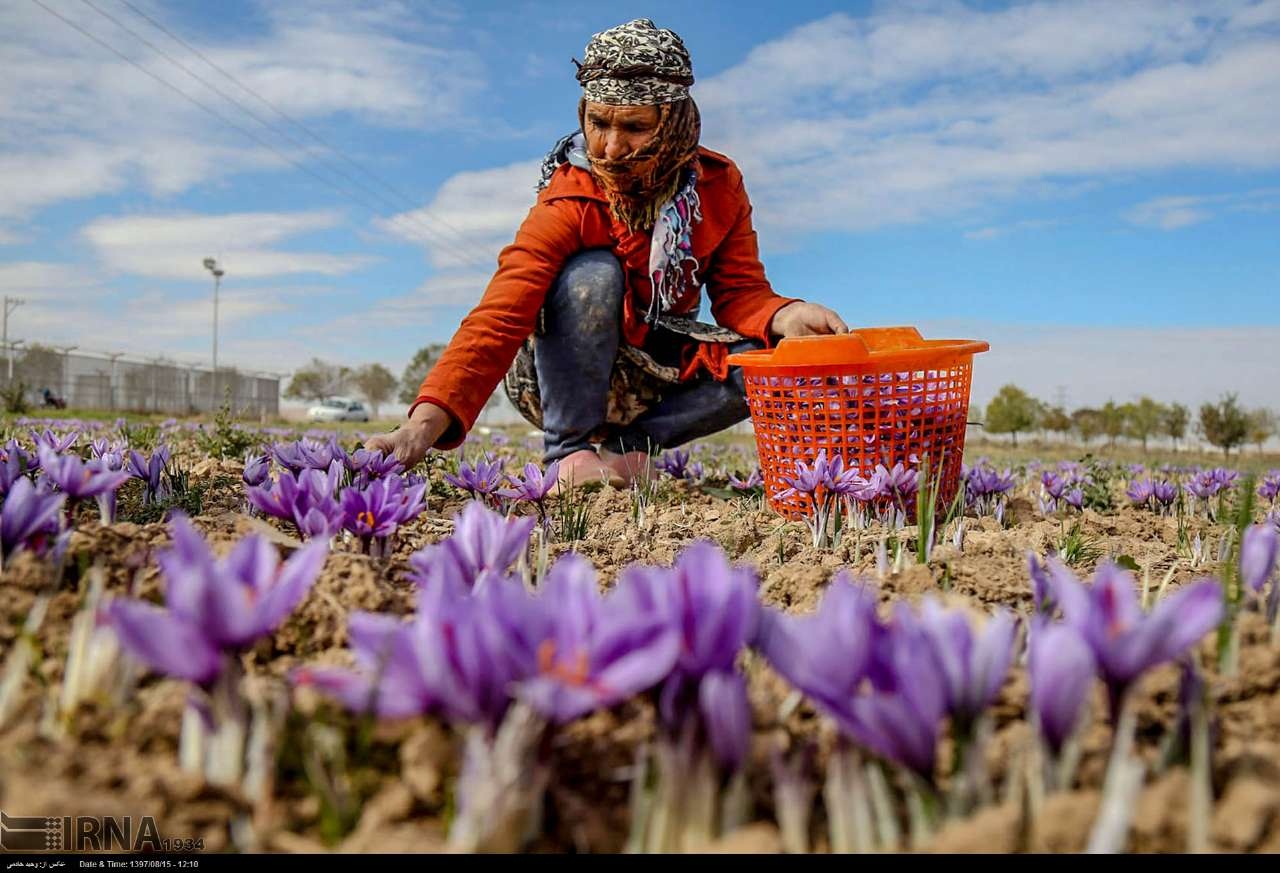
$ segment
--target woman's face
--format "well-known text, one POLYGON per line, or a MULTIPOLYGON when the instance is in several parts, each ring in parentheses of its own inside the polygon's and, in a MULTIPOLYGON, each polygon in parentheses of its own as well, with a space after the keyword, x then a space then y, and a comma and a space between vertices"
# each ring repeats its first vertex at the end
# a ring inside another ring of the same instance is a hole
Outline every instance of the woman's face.
POLYGON ((596 160, 616 160, 627 157, 647 145, 656 133, 660 117, 657 106, 628 106, 587 102, 585 109, 585 134, 589 155, 596 160))

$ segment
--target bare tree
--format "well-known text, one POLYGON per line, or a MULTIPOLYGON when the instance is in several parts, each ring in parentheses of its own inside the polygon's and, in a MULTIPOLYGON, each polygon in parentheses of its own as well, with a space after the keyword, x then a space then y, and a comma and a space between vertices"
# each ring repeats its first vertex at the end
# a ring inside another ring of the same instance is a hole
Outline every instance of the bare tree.
POLYGON ((352 383, 365 398, 369 404, 372 416, 377 418, 379 406, 391 399, 397 385, 397 380, 393 373, 381 364, 373 363, 364 366, 355 371, 351 379, 352 383))
POLYGON ((285 399, 319 401, 345 390, 351 376, 351 371, 347 368, 314 358, 309 363, 295 372, 283 394, 285 399))

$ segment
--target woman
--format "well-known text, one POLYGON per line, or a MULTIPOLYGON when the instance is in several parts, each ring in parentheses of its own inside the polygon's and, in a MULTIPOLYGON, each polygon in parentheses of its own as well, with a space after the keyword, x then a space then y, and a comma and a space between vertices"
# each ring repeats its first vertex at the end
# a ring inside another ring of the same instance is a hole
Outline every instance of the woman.
POLYGON ((522 415, 545 432, 544 462, 559 461, 560 484, 604 478, 621 487, 649 473, 651 454, 723 429, 749 416, 741 373, 725 363, 729 353, 768 346, 785 337, 848 331, 840 317, 825 307, 775 294, 764 274, 741 172, 729 158, 700 146, 700 116, 688 89, 694 80, 689 55, 678 35, 640 18, 592 36, 576 75, 584 90, 578 109, 580 130, 562 139, 545 159, 537 200, 513 240, 499 255, 499 267, 485 293, 422 384, 406 425, 367 442, 412 466, 431 449, 459 446, 499 380, 522 415), (704 283, 717 326, 695 321, 704 283))

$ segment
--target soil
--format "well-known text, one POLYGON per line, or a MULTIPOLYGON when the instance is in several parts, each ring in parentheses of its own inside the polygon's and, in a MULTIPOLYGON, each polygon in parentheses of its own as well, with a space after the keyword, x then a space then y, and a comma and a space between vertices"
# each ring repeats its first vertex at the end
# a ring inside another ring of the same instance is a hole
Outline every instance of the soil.
MULTIPOLYGON (((5 567, 0 588, 0 650, 8 654, 39 594, 52 591, 47 613, 35 637, 39 651, 10 716, 0 727, 0 807, 22 815, 152 815, 164 837, 204 840, 205 851, 242 850, 377 852, 442 851, 460 741, 442 725, 425 719, 367 730, 308 689, 295 691, 285 744, 307 734, 307 722, 333 728, 347 745, 346 806, 335 811, 298 761, 282 755, 270 804, 256 804, 179 770, 178 733, 186 692, 181 682, 147 676, 132 699, 112 713, 85 706, 61 728, 48 716, 61 679, 71 625, 94 567, 102 567, 108 592, 159 599, 159 580, 152 553, 170 540, 166 524, 120 523, 104 528, 86 514, 73 535, 61 579, 48 563, 22 555, 5 567)), ((634 518, 629 495, 607 488, 594 495, 588 535, 584 541, 551 546, 552 557, 572 549, 592 560, 605 587, 631 562, 669 564, 685 546, 702 537, 718 542, 733 560, 757 568, 763 602, 798 613, 812 610, 836 572, 875 577, 879 531, 848 531, 834 549, 814 550, 806 530, 745 499, 725 500, 667 481, 641 527, 634 518)), ((1228 676, 1216 671, 1211 638, 1201 644, 1216 730, 1212 754, 1213 807, 1208 849, 1233 852, 1280 851, 1280 652, 1261 616, 1251 611, 1241 617, 1238 668, 1228 676)), ((355 609, 407 614, 414 603, 408 556, 449 533, 461 499, 432 494, 428 512, 402 533, 394 555, 381 561, 343 550, 334 552, 307 600, 273 637, 243 657, 253 680, 282 687, 288 670, 303 663, 348 664, 346 620, 355 609)), ((653 733, 653 715, 646 701, 636 700, 569 725, 555 736, 543 831, 533 851, 620 852, 627 834, 629 777, 639 748, 653 733)), ((962 552, 941 544, 927 565, 910 563, 879 580, 884 601, 932 594, 982 611, 998 605, 1026 614, 1031 601, 1025 556, 1050 550, 1064 535, 1064 522, 1037 517, 1026 499, 1017 500, 1003 528, 991 518, 972 519, 962 552)), ((1081 851, 1097 814, 1111 735, 1100 695, 1093 708, 1096 722, 1086 731, 1076 787, 1047 797, 1040 815, 1028 824, 1021 797, 1002 798, 964 819, 951 821, 918 849, 933 852, 1081 851)), ((1177 712, 1178 672, 1166 667, 1147 676, 1139 691, 1137 749, 1149 768, 1130 831, 1130 850, 1180 853, 1188 848, 1189 776, 1185 766, 1159 767, 1159 749, 1177 712)), ((746 657, 755 730, 748 784, 753 802, 751 823, 709 848, 726 852, 780 852, 769 774, 770 753, 780 737, 809 737, 828 749, 831 732, 808 704, 789 705, 789 689, 757 656, 746 657)), ((1173 587, 1205 574, 1177 552, 1177 521, 1126 507, 1112 513, 1084 512, 1079 524, 1102 556, 1129 555, 1150 577, 1153 591, 1171 569, 1173 587)), ((1016 664, 995 705, 987 766, 997 788, 1029 747, 1024 667, 1016 664)), ((298 545, 288 531, 244 514, 234 491, 223 490, 194 521, 222 553, 249 531, 266 532, 286 551, 298 545)), ((239 475, 235 462, 209 462, 193 471, 196 479, 239 475)), ((820 791, 812 822, 813 847, 826 848, 820 791)), ((1194 521, 1191 534, 1213 535, 1208 521, 1194 521)), ((1075 568, 1087 575, 1097 558, 1075 568)))

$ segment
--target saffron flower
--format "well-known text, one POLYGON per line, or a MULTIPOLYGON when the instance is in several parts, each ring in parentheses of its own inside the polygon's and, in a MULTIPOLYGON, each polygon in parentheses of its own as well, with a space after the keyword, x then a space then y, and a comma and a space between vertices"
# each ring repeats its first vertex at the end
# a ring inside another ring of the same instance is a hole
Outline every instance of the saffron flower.
POLYGON ((1246 529, 1241 542, 1240 553, 1240 568, 1241 580, 1245 587, 1256 594, 1261 592, 1275 569, 1280 536, 1271 524, 1255 524, 1246 529))
POLYGON ((1050 751, 1056 756, 1060 754, 1067 741, 1079 726, 1096 672, 1096 664, 1092 648, 1075 627, 1065 624, 1040 621, 1034 625, 1030 635, 1028 653, 1028 669, 1030 684, 1030 705, 1036 716, 1039 731, 1050 751))
POLYGON ((225 559, 217 560, 201 535, 179 514, 173 522, 173 548, 157 557, 164 582, 166 609, 140 600, 116 599, 108 607, 108 617, 123 647, 153 670, 207 687, 218 677, 225 665, 223 654, 242 650, 277 628, 304 598, 325 563, 325 548, 318 544, 307 545, 281 564, 274 548, 264 538, 254 535, 239 542, 225 559))
POLYGON ((443 585, 468 590, 481 588, 490 576, 505 576, 527 547, 535 521, 532 517, 509 519, 477 502, 470 502, 454 518, 454 533, 444 540, 420 550, 410 557, 411 576, 421 587, 428 588, 443 585))
POLYGON ((1159 601, 1151 613, 1143 613, 1133 575, 1107 560, 1097 568, 1091 587, 1086 587, 1068 571, 1053 574, 1054 586, 1066 622, 1075 628, 1091 647, 1102 677, 1107 684, 1113 720, 1118 718, 1125 694, 1144 673, 1155 666, 1174 660, 1188 650, 1221 621, 1225 609, 1221 587, 1217 581, 1205 580, 1188 585, 1159 601))
POLYGON ((690 479, 688 466, 690 458, 689 452, 682 449, 675 449, 662 453, 654 465, 660 471, 665 473, 678 480, 690 479))
POLYGON ((474 466, 464 461, 459 466, 457 475, 445 473, 444 478, 455 487, 471 495, 473 499, 489 501, 498 493, 506 478, 504 470, 505 461, 486 455, 484 458, 477 460, 474 466))
POLYGON ((366 553, 374 552, 376 556, 385 556, 389 550, 390 539, 398 528, 418 517, 425 508, 425 485, 406 486, 402 478, 395 476, 374 480, 364 487, 351 486, 345 489, 341 494, 342 526, 359 538, 366 553))
POLYGON ((67 495, 68 500, 66 508, 68 519, 73 515, 76 504, 90 498, 98 501, 101 521, 105 524, 114 523, 115 493, 131 477, 127 471, 106 469, 100 461, 85 462, 75 454, 57 455, 45 446, 41 446, 39 452, 45 477, 62 492, 67 495))
POLYGON ((16 480, 6 496, 0 514, 0 566, 24 549, 41 555, 48 547, 51 538, 56 536, 60 528, 59 516, 67 496, 39 488, 23 476, 16 480))

